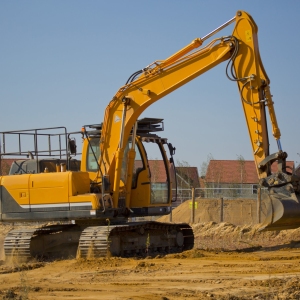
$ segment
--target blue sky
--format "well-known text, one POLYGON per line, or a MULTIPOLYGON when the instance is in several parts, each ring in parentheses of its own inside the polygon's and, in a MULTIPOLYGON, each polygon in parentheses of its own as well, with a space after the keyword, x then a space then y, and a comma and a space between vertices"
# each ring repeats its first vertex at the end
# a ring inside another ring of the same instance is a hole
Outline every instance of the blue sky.
MULTIPOLYGON (((57 1, 8 1, 0 0, 0 32, 1 44, 0 67, 0 131, 43 127, 66 126, 70 132, 80 130, 82 125, 102 122, 105 108, 110 100, 131 74, 156 60, 165 59, 198 37, 202 37, 234 16, 237 10, 244 10, 251 14, 259 27, 259 43, 262 60, 271 82, 271 90, 281 134, 282 149, 289 154, 289 160, 300 161, 299 124, 299 97, 300 43, 299 39, 300 19, 300 1, 226 1, 222 0, 208 1, 159 0, 145 1, 132 0, 88 1, 71 0, 57 1)), ((236 85, 225 77, 225 64, 222 64, 149 107, 142 116, 164 118, 165 131, 163 135, 176 147, 176 159, 198 167, 211 155, 215 159, 236 159, 241 156, 248 160, 253 160, 248 134, 236 85)), ((271 153, 278 151, 270 133, 271 153)), ((221 36, 231 33, 231 28, 216 35, 221 36)))

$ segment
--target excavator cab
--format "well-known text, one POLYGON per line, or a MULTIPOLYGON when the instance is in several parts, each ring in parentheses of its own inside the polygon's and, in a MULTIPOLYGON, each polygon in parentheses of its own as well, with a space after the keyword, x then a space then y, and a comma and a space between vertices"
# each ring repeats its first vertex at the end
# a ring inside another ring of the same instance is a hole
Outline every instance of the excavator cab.
POLYGON ((132 182, 131 189, 132 187, 130 205, 133 211, 142 204, 143 207, 149 207, 155 216, 163 206, 169 206, 171 197, 171 178, 169 168, 169 163, 164 146, 167 144, 167 140, 156 135, 143 134, 139 133, 142 135, 137 135, 137 140, 135 145, 136 149, 135 148, 136 153, 133 170, 132 182), (149 197, 144 197, 145 193, 149 195, 149 197))
MULTIPOLYGON (((171 147, 166 138, 159 137, 156 133, 164 130, 163 119, 149 118, 145 118, 137 121, 137 131, 135 137, 130 135, 124 148, 124 155, 121 166, 120 183, 120 193, 118 201, 117 210, 121 211, 127 207, 130 207, 130 216, 147 216, 164 215, 170 213, 170 205, 172 197, 172 182, 176 182, 174 167, 173 162, 172 164, 174 151, 170 151, 170 159, 168 158, 167 151, 171 147), (126 182, 128 175, 129 164, 128 155, 130 149, 134 149, 135 156, 131 171, 132 173, 130 187, 130 201, 126 206, 126 182)), ((100 141, 102 125, 89 125, 84 127, 83 149, 82 153, 81 170, 88 172, 92 183, 91 192, 101 193, 103 189, 103 184, 97 184, 97 173, 100 167, 98 159, 100 156, 100 141)), ((102 182, 105 182, 102 176, 102 182)), ((110 187, 112 182, 109 182, 110 187)))

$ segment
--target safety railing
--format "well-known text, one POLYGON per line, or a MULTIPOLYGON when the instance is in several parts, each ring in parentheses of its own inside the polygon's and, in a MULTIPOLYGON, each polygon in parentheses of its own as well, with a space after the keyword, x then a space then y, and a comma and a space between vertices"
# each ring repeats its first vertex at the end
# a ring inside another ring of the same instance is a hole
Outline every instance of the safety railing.
POLYGON ((52 127, 50 128, 44 128, 24 130, 10 131, 0 132, 0 175, 2 174, 4 169, 5 159, 35 159, 38 165, 39 158, 54 158, 66 161, 67 168, 68 170, 70 156, 73 149, 69 148, 74 144, 70 135, 76 135, 78 132, 68 133, 66 127, 52 127))

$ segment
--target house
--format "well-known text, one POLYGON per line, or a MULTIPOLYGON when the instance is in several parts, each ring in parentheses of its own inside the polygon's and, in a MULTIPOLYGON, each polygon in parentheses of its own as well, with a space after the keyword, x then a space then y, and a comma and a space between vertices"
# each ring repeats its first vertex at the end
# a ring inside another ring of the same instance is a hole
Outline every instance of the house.
POLYGON ((295 168, 295 172, 294 173, 298 176, 300 177, 300 165, 299 165, 295 168))
MULTIPOLYGON (((183 167, 176 167, 177 186, 180 186, 180 188, 185 189, 198 188, 200 187, 199 180, 198 170, 197 167, 189 167, 191 166, 183 167)), ((165 169, 164 164, 162 160, 150 160, 148 161, 151 172, 152 182, 160 183, 165 182, 167 181, 165 169)), ((174 172, 174 169, 171 168, 171 177, 172 185, 174 189, 176 188, 174 172)))
MULTIPOLYGON (((204 181, 205 183, 205 187, 206 197, 224 196, 231 197, 243 196, 248 197, 252 195, 256 195, 259 181, 254 161, 246 160, 210 160, 204 181)), ((287 161, 287 168, 292 172, 294 168, 294 161, 287 161)), ((271 168, 274 173, 277 169, 277 162, 274 162, 271 168)))
MULTIPOLYGON (((171 168, 170 172, 171 174, 172 190, 173 206, 176 206, 180 204, 184 201, 192 198, 192 188, 196 188, 199 193, 200 187, 199 176, 197 167, 184 166, 176 167, 176 176, 177 180, 175 180, 174 168, 171 168)), ((163 161, 161 160, 150 160, 148 161, 151 172, 151 178, 152 186, 159 187, 160 183, 165 183, 167 179, 163 161)))
POLYGON ((12 159, 1 159, 0 162, 0 176, 4 175, 8 175, 9 173, 10 168, 12 164, 16 159, 14 158, 12 159))
POLYGON ((199 188, 200 186, 199 178, 198 169, 197 167, 192 167, 189 166, 185 167, 176 167, 177 183, 181 188, 189 188, 189 189, 193 187, 195 188, 199 188))

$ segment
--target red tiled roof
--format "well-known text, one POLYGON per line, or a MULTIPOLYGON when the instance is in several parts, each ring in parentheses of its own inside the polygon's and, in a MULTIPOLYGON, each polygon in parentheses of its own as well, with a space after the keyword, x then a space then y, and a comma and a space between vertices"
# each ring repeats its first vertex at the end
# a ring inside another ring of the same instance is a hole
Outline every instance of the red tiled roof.
POLYGON ((166 175, 164 163, 162 160, 150 160, 148 161, 151 172, 152 183, 153 182, 166 182, 167 178, 166 179, 166 175))
MULTIPOLYGON (((180 176, 187 186, 187 188, 191 186, 195 187, 196 188, 200 186, 198 178, 199 178, 198 171, 197 167, 176 167, 177 177, 180 176)), ((167 179, 164 164, 165 163, 161 160, 149 160, 149 166, 151 171, 152 181, 155 182, 166 182, 167 179)), ((174 175, 171 168, 171 181, 174 182, 174 175)))
MULTIPOLYGON (((232 160, 210 160, 206 174, 205 180, 208 184, 209 182, 230 183, 249 183, 249 184, 258 182, 258 177, 254 161, 250 161, 244 160, 246 161, 232 160)), ((294 161, 286 161, 287 166, 291 167, 291 172, 294 166, 294 161)), ((276 171, 277 162, 272 164, 272 171, 276 171)))
POLYGON ((200 187, 198 170, 197 167, 176 167, 176 171, 178 176, 179 176, 184 180, 185 180, 189 188, 191 186, 195 188, 199 188, 200 187))
POLYGON ((15 158, 11 159, 1 159, 0 168, 1 168, 0 171, 0 175, 8 175, 10 168, 12 164, 15 160, 18 160, 15 158))
POLYGON ((298 165, 295 169, 295 174, 298 176, 300 176, 300 165, 298 165))

